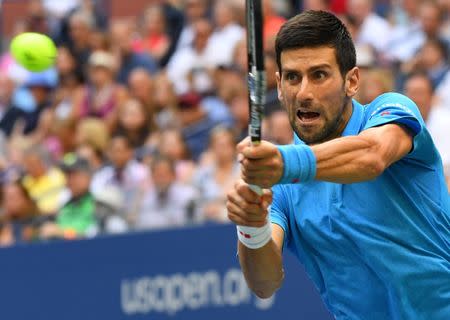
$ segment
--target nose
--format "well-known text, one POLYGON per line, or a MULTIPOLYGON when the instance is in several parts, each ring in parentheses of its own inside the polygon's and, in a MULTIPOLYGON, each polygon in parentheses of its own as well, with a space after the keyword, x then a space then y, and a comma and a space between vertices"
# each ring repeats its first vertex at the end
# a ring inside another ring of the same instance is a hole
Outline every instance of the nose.
POLYGON ((298 87, 296 97, 298 101, 303 101, 312 100, 313 98, 313 94, 312 90, 311 85, 307 77, 303 77, 303 78, 298 87))

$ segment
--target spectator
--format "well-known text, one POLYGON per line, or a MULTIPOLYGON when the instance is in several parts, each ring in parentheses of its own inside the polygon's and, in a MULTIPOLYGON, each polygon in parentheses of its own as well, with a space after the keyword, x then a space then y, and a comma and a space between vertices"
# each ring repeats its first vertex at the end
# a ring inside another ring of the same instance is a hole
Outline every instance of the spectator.
POLYGON ((134 157, 134 150, 132 144, 126 136, 122 135, 116 135, 111 140, 106 154, 110 163, 102 168, 94 174, 91 186, 91 190, 93 194, 100 194, 104 188, 115 188, 117 193, 124 199, 121 208, 122 217, 132 226, 135 222, 136 215, 142 196, 143 190, 145 190, 150 182, 150 177, 147 167, 137 161, 134 157))
POLYGON ((423 27, 427 27, 428 24, 424 21, 425 17, 428 13, 423 14, 420 9, 420 5, 421 1, 417 0, 406 0, 408 1, 403 1, 394 6, 393 10, 391 11, 393 23, 393 28, 388 43, 389 50, 384 52, 386 59, 395 62, 400 62, 402 63, 412 58, 425 41, 426 37, 423 27))
POLYGON ((96 207, 95 200, 89 189, 91 180, 92 171, 87 160, 72 154, 67 154, 63 159, 61 167, 66 177, 68 190, 70 191, 70 197, 59 211, 56 217, 56 223, 48 223, 44 225, 41 230, 41 238, 47 239, 50 238, 61 238, 70 239, 84 237, 90 237, 96 235, 98 231, 95 211, 96 207))
MULTIPOLYGON (((98 1, 94 0, 78 0, 76 5, 70 8, 63 17, 60 26, 60 30, 58 38, 58 43, 64 44, 72 41, 72 31, 71 24, 73 23, 72 18, 73 16, 81 14, 85 16, 84 20, 85 19, 89 21, 89 29, 92 31, 96 30, 105 31, 108 26, 108 19, 103 8, 98 7, 98 1)), ((54 2, 54 0, 49 0, 54 2)), ((65 4, 67 1, 64 1, 65 4)))
POLYGON ((195 203, 197 196, 196 191, 194 187, 177 182, 176 177, 174 163, 166 157, 156 157, 151 166, 151 171, 153 182, 153 189, 145 193, 136 223, 136 229, 155 229, 181 227, 196 221, 195 210, 195 203))
POLYGON ((66 196, 64 192, 66 183, 64 175, 57 167, 53 166, 52 162, 47 151, 40 146, 33 146, 25 150, 23 162, 26 174, 23 179, 23 185, 30 194, 31 198, 36 202, 40 212, 44 215, 55 215, 60 208, 66 196))
POLYGON ((230 104, 230 110, 233 116, 235 125, 234 124, 235 135, 238 141, 242 140, 248 136, 248 123, 249 115, 248 94, 248 90, 246 86, 245 81, 242 79, 239 86, 237 86, 234 96, 230 104))
POLYGON ((128 86, 131 96, 136 99, 145 106, 146 111, 150 114, 156 114, 155 98, 156 90, 154 89, 155 85, 154 80, 151 75, 146 69, 142 68, 135 68, 130 74, 128 80, 128 86))
POLYGON ((265 66, 266 74, 266 100, 265 104, 264 113, 267 116, 274 112, 278 110, 282 110, 281 106, 278 99, 278 94, 276 77, 276 73, 278 70, 278 66, 277 66, 275 54, 271 52, 267 52, 264 57, 265 66))
POLYGON ((202 152, 206 150, 209 142, 209 136, 211 131, 218 123, 213 120, 201 106, 201 99, 199 95, 195 93, 188 93, 179 97, 178 109, 177 116, 180 121, 182 133, 194 161, 198 160, 202 152))
POLYGON ((389 69, 374 68, 363 71, 365 76, 361 77, 360 86, 358 93, 356 97, 357 101, 363 104, 367 104, 373 101, 380 94, 388 92, 393 91, 393 83, 394 81, 392 73, 389 69))
POLYGON ((434 92, 432 82, 426 73, 416 72, 409 76, 405 83, 404 93, 414 101, 417 105, 426 124, 427 128, 433 139, 433 141, 441 156, 444 167, 444 172, 447 178, 447 181, 450 181, 450 126, 450 112, 448 109, 432 105, 432 100, 434 92))
POLYGON ((182 48, 176 51, 167 65, 167 74, 174 86, 176 94, 180 95, 190 91, 194 91, 203 94, 210 93, 213 89, 210 72, 221 63, 216 57, 217 53, 210 40, 212 32, 212 24, 206 19, 200 19, 193 24, 194 34, 194 40, 191 46, 182 48))
POLYGON ((124 102, 128 95, 125 88, 115 82, 116 62, 112 54, 101 51, 97 51, 90 56, 89 61, 88 83, 82 91, 77 96, 74 103, 72 118, 77 121, 83 118, 90 117, 97 117, 104 120, 107 125, 109 130, 113 130, 117 124, 118 106, 124 102))
POLYGON ((200 212, 199 216, 208 221, 223 222, 227 222, 226 205, 226 195, 229 189, 233 187, 234 183, 240 174, 240 168, 235 151, 235 146, 236 142, 233 132, 229 129, 222 127, 216 127, 212 132, 210 138, 210 143, 207 157, 210 159, 200 166, 194 177, 194 184, 200 192, 199 207, 200 212))
POLYGON ((110 51, 111 49, 111 45, 110 41, 109 34, 103 31, 99 30, 95 30, 91 32, 90 39, 90 45, 91 49, 93 52, 98 51, 110 51))
POLYGON ((288 116, 285 110, 279 110, 273 112, 266 118, 267 124, 267 129, 268 133, 267 136, 267 140, 275 144, 284 145, 293 143, 293 133, 292 128, 290 124, 288 116))
POLYGON ((14 129, 16 134, 24 134, 29 136, 33 143, 40 143, 48 134, 52 124, 52 116, 53 112, 51 109, 52 89, 54 88, 55 84, 47 72, 40 73, 31 73, 24 86, 30 91, 35 104, 34 110, 24 111, 18 108, 10 108, 3 118, 5 124, 6 133, 11 134, 14 129))
POLYGON ((158 67, 155 60, 145 53, 137 53, 133 51, 133 27, 130 21, 124 20, 117 20, 112 23, 110 31, 111 43, 112 50, 115 54, 120 66, 116 76, 117 81, 122 84, 126 84, 130 74, 135 68, 145 68, 150 74, 154 74, 157 71, 158 67))
POLYGON ((192 43, 194 39, 195 33, 193 26, 195 22, 203 18, 207 18, 208 6, 208 0, 183 0, 183 6, 185 18, 185 23, 182 29, 177 45, 177 50, 185 47, 189 47, 192 43))
POLYGON ((75 143, 77 147, 83 144, 91 144, 94 148, 99 150, 103 153, 105 152, 110 140, 110 135, 107 127, 104 122, 97 118, 87 118, 82 120, 78 123, 75 135, 75 143))
POLYGON ((172 126, 179 126, 179 120, 176 113, 177 103, 178 103, 173 84, 172 83, 165 72, 160 72, 156 77, 154 83, 154 99, 156 114, 156 121, 157 127, 162 128, 166 128, 172 126))
POLYGON ((271 0, 263 0, 263 15, 264 23, 263 27, 264 47, 265 49, 274 48, 274 43, 275 37, 279 30, 286 20, 285 18, 277 14, 275 10, 274 11, 274 6, 271 0))
POLYGON ((432 81, 434 88, 438 87, 444 79, 450 68, 447 62, 448 49, 443 41, 434 38, 426 41, 423 46, 415 56, 414 58, 403 64, 402 69, 403 74, 400 76, 404 77, 413 71, 421 70, 425 70, 432 81))
POLYGON ((373 0, 348 0, 348 14, 355 19, 356 27, 357 27, 356 36, 354 39, 356 45, 368 44, 372 46, 378 53, 383 52, 386 48, 388 37, 379 35, 386 35, 390 34, 390 27, 387 21, 383 18, 375 14, 373 10, 373 0))
POLYGON ((53 107, 55 114, 55 119, 64 120, 69 119, 73 111, 73 104, 76 96, 82 88, 82 84, 84 80, 84 77, 80 69, 81 69, 79 65, 77 65, 76 59, 67 47, 58 47, 58 54, 56 62, 56 67, 58 74, 59 84, 54 93, 53 98, 53 107))
POLYGON ((191 179, 195 168, 195 164, 193 161, 185 141, 180 131, 174 128, 163 130, 159 136, 157 149, 160 154, 164 157, 166 157, 173 162, 175 167, 176 179, 178 182, 187 184, 191 183, 191 179))
POLYGON ((89 142, 85 142, 77 146, 75 151, 77 155, 77 156, 81 157, 85 159, 89 162, 89 165, 92 169, 93 173, 94 173, 100 170, 105 164, 105 157, 102 149, 100 149, 94 144, 89 142))
POLYGON ((3 73, 0 73, 0 129, 5 135, 9 136, 13 130, 15 122, 20 118, 25 119, 25 113, 20 109, 14 106, 12 99, 13 93, 15 89, 15 84, 11 78, 7 75, 3 73))
MULTIPOLYGON (((440 39, 444 41, 441 37, 440 31, 442 26, 444 16, 441 8, 437 2, 432 0, 426 0, 421 3, 419 10, 419 14, 422 31, 425 36, 424 42, 430 39, 440 39)), ((448 45, 448 43, 445 44, 448 45)))
POLYGON ((120 107, 118 119, 118 124, 116 132, 118 134, 126 136, 131 143, 134 149, 138 148, 145 144, 151 133, 155 131, 156 127, 154 119, 154 115, 147 110, 143 103, 135 99, 129 99, 120 107))
POLYGON ((171 44, 170 39, 167 33, 167 28, 164 11, 161 5, 155 4, 151 5, 145 10, 141 30, 141 38, 134 42, 133 47, 134 51, 141 53, 145 53, 153 57, 156 61, 160 61, 162 57, 166 54, 171 44))
POLYGON ((223 1, 216 1, 213 10, 215 29, 209 40, 210 44, 215 50, 215 58, 219 65, 231 65, 233 61, 233 53, 236 45, 245 35, 244 29, 239 25, 235 19, 236 15, 236 8, 231 3, 223 1))
POLYGON ((2 207, 3 207, 2 222, 0 228, 0 247, 28 243, 36 239, 39 225, 39 210, 30 195, 20 182, 19 180, 14 180, 10 181, 6 181, 2 187, 3 202, 2 207))
POLYGON ((77 11, 70 16, 68 24, 68 34, 69 38, 64 42, 62 44, 68 47, 77 61, 77 65, 81 66, 85 66, 90 56, 92 51, 90 45, 90 35, 93 30, 95 26, 95 22, 92 16, 85 12, 77 11))

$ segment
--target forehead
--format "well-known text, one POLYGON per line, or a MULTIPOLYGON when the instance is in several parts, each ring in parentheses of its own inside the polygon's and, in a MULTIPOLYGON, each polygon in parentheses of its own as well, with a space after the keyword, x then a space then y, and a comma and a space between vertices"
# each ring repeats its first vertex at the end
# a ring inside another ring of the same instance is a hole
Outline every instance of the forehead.
POLYGON ((307 70, 316 66, 322 65, 326 65, 332 68, 338 68, 338 66, 335 53, 335 49, 327 46, 321 46, 319 47, 313 47, 293 49, 284 50, 281 54, 280 58, 282 70, 307 70))

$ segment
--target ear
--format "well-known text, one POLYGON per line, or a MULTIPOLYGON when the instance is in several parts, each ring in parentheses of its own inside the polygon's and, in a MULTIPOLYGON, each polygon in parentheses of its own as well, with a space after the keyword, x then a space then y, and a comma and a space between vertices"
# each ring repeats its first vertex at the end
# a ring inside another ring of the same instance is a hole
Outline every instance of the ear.
POLYGON ((347 73, 345 81, 345 91, 347 96, 349 97, 353 97, 357 92, 359 88, 359 84, 360 74, 359 69, 358 67, 354 67, 347 73))
POLYGON ((283 102, 283 97, 281 87, 281 76, 279 72, 277 70, 276 74, 277 90, 278 97, 279 101, 283 102))

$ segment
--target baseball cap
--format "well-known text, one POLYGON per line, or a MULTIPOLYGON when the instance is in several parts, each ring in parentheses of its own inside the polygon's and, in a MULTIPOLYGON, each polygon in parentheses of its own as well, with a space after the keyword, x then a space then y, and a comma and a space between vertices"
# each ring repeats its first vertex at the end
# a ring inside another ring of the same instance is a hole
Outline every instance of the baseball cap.
POLYGON ((60 164, 60 168, 65 172, 83 171, 84 172, 91 173, 92 169, 87 159, 84 158, 74 153, 69 153, 64 156, 60 164))
POLYGON ((189 92, 184 94, 183 94, 178 97, 178 107, 181 109, 188 109, 193 107, 197 107, 200 103, 201 101, 201 97, 198 93, 194 92, 189 92))

